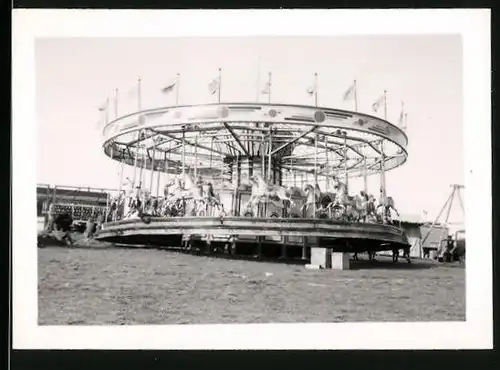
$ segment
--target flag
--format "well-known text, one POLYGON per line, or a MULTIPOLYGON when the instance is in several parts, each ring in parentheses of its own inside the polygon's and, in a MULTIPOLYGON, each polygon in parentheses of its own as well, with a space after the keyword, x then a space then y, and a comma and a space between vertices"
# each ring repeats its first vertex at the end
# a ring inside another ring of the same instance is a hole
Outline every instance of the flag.
POLYGON ((316 84, 315 84, 311 85, 311 86, 307 88, 307 92, 309 95, 313 95, 316 91, 316 84))
POLYGON ((378 100, 374 102, 372 106, 372 110, 375 112, 377 112, 383 102, 384 102, 385 98, 385 94, 381 96, 377 99, 378 100))
POLYGON ((139 95, 139 85, 135 86, 134 86, 127 91, 126 96, 129 98, 133 98, 139 95))
POLYGON ((208 87, 211 94, 213 95, 217 93, 219 89, 219 81, 216 79, 214 79, 209 82, 208 87))
POLYGON ((104 112, 108 110, 109 102, 109 98, 101 104, 98 108, 98 109, 100 112, 104 112))
POLYGON ((307 89, 307 93, 310 95, 312 95, 316 93, 317 91, 317 74, 314 75, 315 78, 313 84, 309 87, 307 89))
POLYGON ((268 80, 268 83, 267 81, 264 87, 261 91, 262 94, 266 95, 270 93, 271 88, 271 84, 268 80))
POLYGON ((174 90, 174 89, 177 85, 179 77, 176 77, 175 79, 166 86, 163 88, 161 90, 162 93, 166 94, 174 90))
POLYGON ((400 126, 403 125, 404 121, 404 104, 402 101, 402 105, 400 114, 399 118, 398 123, 400 126))
POLYGON ((346 101, 352 98, 356 88, 356 86, 354 82, 345 92, 343 96, 343 100, 346 101))

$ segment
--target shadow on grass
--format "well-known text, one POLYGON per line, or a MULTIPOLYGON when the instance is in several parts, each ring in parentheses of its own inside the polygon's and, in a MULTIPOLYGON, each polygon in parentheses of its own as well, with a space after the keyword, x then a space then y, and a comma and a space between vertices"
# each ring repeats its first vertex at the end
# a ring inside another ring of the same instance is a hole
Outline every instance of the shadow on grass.
POLYGON ((378 269, 383 270, 412 270, 433 269, 438 268, 443 266, 443 264, 432 260, 428 261, 422 260, 412 259, 410 264, 405 259, 401 259, 395 263, 390 258, 384 259, 380 258, 372 261, 367 260, 355 261, 351 261, 350 266, 350 270, 374 270, 378 269))
POLYGON ((237 254, 229 254, 221 252, 206 253, 202 251, 196 250, 187 250, 182 248, 164 247, 152 247, 151 245, 150 249, 154 249, 161 250, 189 255, 197 256, 201 258, 205 257, 221 259, 232 260, 239 260, 256 262, 271 263, 280 263, 292 265, 305 265, 309 261, 298 258, 265 257, 265 256, 259 257, 255 255, 237 254))

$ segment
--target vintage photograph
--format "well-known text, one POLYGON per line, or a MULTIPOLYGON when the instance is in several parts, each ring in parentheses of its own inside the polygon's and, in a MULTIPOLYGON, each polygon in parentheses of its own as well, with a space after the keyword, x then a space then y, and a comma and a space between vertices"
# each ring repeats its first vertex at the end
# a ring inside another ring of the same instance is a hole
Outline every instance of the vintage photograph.
POLYGON ((442 11, 417 14, 411 10, 396 12, 298 12, 193 11, 137 12, 29 12, 14 18, 13 129, 13 338, 14 348, 113 349, 364 349, 487 348, 491 341, 491 264, 491 224, 489 79, 487 13, 442 11))
POLYGON ((38 321, 40 325, 167 324, 465 320, 465 257, 463 123, 461 36, 417 36, 179 38, 167 39, 42 39, 36 41, 37 161, 38 273, 38 321))

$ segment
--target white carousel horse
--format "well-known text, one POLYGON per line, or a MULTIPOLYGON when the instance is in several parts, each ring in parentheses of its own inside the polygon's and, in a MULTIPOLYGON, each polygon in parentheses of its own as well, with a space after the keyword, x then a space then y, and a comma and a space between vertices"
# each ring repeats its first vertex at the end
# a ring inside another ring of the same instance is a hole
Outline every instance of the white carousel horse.
POLYGON ((249 178, 252 188, 251 196, 249 200, 243 208, 244 209, 253 209, 260 203, 264 203, 268 202, 272 204, 278 208, 284 208, 282 201, 285 200, 289 201, 291 205, 295 204, 288 193, 286 188, 278 185, 267 184, 262 177, 258 175, 254 175, 249 178))

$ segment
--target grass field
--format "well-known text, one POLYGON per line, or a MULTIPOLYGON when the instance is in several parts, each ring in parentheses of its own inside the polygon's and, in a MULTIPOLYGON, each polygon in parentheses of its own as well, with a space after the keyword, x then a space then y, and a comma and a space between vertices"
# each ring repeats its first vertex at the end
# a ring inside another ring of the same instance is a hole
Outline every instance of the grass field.
POLYGON ((296 322, 395 321, 424 321, 465 320, 465 269, 455 264, 444 265, 433 262, 413 261, 412 265, 402 261, 395 265, 387 259, 377 262, 359 261, 348 271, 320 270, 307 270, 301 265, 221 259, 152 249, 89 249, 57 247, 38 249, 39 301, 39 325, 68 324, 82 325, 101 324, 119 325, 140 324, 248 323, 296 322))

